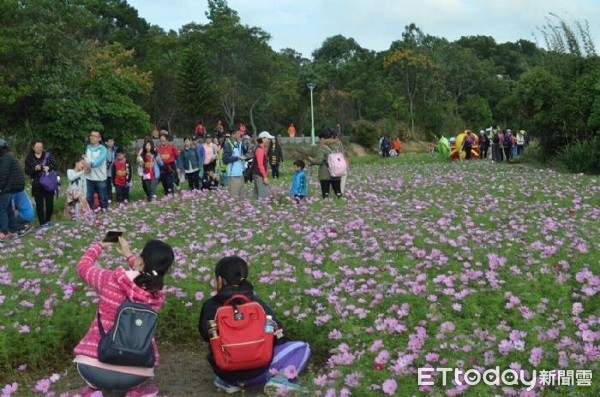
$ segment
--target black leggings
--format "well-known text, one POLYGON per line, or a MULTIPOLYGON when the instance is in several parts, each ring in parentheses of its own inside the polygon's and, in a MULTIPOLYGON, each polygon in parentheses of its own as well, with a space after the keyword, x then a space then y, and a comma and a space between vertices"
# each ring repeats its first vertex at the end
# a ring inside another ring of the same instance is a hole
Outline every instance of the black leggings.
POLYGON ((189 188, 191 190, 198 190, 200 189, 199 170, 189 173, 185 173, 185 176, 188 182, 189 188))
POLYGON ((338 198, 342 197, 341 188, 341 179, 333 179, 329 180, 320 180, 321 189, 322 193, 322 197, 325 198, 329 197, 330 192, 330 188, 332 188, 334 192, 334 193, 338 198))
POLYGON ((272 174, 272 179, 279 178, 280 175, 279 170, 279 164, 272 164, 271 166, 272 174))
POLYGON ((37 184, 32 186, 32 193, 36 206, 36 211, 38 220, 40 225, 44 225, 50 221, 53 214, 54 202, 54 192, 49 192, 44 189, 41 185, 37 184))

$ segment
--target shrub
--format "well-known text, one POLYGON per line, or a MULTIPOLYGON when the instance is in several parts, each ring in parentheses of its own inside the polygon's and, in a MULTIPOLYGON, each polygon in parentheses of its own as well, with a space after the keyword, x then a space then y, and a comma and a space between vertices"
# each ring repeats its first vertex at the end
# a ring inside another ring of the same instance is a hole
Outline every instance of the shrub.
POLYGON ((350 126, 350 134, 356 138, 357 143, 367 148, 371 148, 375 147, 379 138, 379 132, 376 124, 373 122, 365 120, 359 120, 351 123, 350 126))
POLYGON ((565 147, 552 161, 553 164, 559 168, 574 173, 584 173, 597 175, 600 174, 600 137, 597 136, 591 139, 576 142, 565 147))

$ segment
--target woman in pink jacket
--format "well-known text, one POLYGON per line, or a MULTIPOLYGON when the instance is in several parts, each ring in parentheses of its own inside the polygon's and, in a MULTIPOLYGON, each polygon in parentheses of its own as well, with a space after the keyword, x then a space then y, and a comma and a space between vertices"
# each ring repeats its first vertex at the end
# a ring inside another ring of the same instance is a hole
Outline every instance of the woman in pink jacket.
MULTIPOLYGON (((118 308, 125 300, 148 305, 157 313, 165 301, 165 292, 163 288, 164 277, 174 260, 173 250, 168 244, 157 240, 148 241, 138 256, 133 255, 128 242, 120 236, 118 250, 127 260, 130 270, 119 267, 115 270, 102 268, 96 264, 103 249, 109 247, 110 243, 94 243, 84 254, 77 266, 78 275, 90 286, 99 292, 98 310, 104 330, 110 330, 115 320, 118 308)), ((98 361, 98 345, 101 338, 96 314, 87 333, 74 349, 75 359, 78 371, 89 386, 80 393, 84 396, 90 395, 99 389, 127 391, 127 397, 154 396, 158 392, 155 386, 141 386, 154 376, 154 368, 148 368, 108 364, 98 361)), ((160 361, 156 343, 153 339, 152 344, 154 349, 156 366, 160 361)))

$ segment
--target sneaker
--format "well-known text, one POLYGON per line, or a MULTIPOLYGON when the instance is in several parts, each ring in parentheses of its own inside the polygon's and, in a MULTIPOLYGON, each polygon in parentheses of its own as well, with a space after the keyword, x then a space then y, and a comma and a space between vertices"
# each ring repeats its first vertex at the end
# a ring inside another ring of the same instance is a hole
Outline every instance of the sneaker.
POLYGON ((297 384, 290 382, 284 375, 277 374, 276 376, 271 378, 264 386, 264 393, 269 396, 272 395, 272 396, 301 394, 307 394, 309 393, 308 389, 302 387, 297 384))
POLYGON ((145 386, 141 386, 128 390, 126 394, 125 393, 125 397, 156 397, 158 394, 158 390, 157 386, 153 385, 147 385, 145 386))
POLYGON ((32 231, 32 227, 31 225, 27 225, 23 227, 23 228, 16 232, 17 236, 23 236, 27 234, 32 231))
POLYGON ((215 377, 214 381, 214 385, 220 390, 224 391, 228 394, 232 394, 241 391, 242 389, 241 387, 229 384, 220 378, 219 377, 215 377))

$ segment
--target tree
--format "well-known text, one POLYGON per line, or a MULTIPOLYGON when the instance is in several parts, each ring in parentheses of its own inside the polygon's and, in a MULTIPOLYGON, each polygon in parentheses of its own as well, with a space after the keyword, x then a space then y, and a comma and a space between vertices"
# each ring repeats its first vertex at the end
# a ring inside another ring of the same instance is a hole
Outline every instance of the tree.
POLYGON ((16 151, 24 152, 32 139, 42 139, 59 160, 71 159, 74 153, 80 153, 86 136, 91 128, 101 129, 126 145, 140 130, 148 128, 148 115, 135 101, 148 93, 151 83, 149 74, 139 72, 134 64, 134 50, 125 50, 121 44, 107 44, 89 38, 98 18, 79 2, 60 2, 48 0, 18 1, 0 2, 0 63, 2 70, 0 109, 0 125, 9 132, 16 151))
POLYGON ((202 48, 198 46, 191 46, 183 52, 178 74, 178 98, 183 114, 187 117, 189 124, 194 123, 200 120, 202 114, 210 114, 214 113, 215 107, 214 103, 216 96, 216 92, 214 88, 213 76, 208 70, 203 56, 204 52, 202 48))
POLYGON ((384 58, 383 64, 385 68, 389 69, 391 75, 401 80, 400 84, 404 86, 405 95, 408 101, 410 118, 410 127, 411 133, 415 134, 415 105, 416 97, 424 80, 433 73, 435 67, 431 59, 425 55, 410 49, 399 49, 392 52, 384 58))

